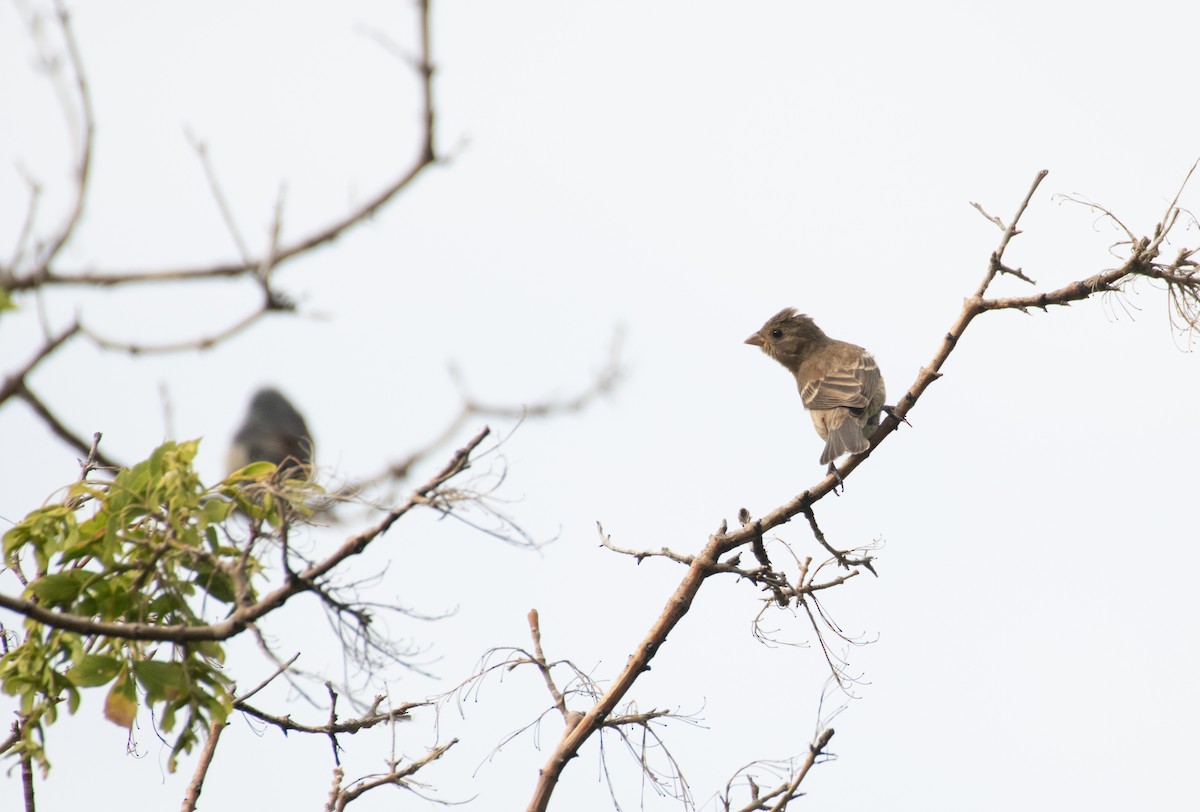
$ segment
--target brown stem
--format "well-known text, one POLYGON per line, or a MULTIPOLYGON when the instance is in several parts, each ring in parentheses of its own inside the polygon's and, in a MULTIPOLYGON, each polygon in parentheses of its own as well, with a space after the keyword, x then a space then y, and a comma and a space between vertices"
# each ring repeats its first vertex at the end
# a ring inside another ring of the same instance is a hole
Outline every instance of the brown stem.
POLYGON ((544 812, 548 807, 551 796, 567 763, 578 754, 579 749, 592 734, 603 726, 605 720, 643 672, 673 629, 685 615, 705 579, 714 572, 712 568, 724 548, 723 537, 716 534, 695 558, 679 586, 669 600, 662 613, 630 657, 623 671, 596 704, 562 739, 542 769, 532 798, 528 808, 529 812, 544 812))
POLYGON ((194 812, 202 790, 202 785, 212 761, 219 738, 224 729, 228 726, 228 722, 222 721, 213 721, 210 725, 208 738, 201 753, 192 779, 187 788, 181 808, 182 812, 194 812))

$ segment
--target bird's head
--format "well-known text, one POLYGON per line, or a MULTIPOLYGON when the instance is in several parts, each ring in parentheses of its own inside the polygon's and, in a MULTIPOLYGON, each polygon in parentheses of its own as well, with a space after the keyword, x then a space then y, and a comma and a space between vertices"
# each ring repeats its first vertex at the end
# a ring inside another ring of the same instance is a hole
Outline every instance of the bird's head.
POLYGON ((757 346, 765 353, 792 371, 795 372, 811 346, 828 338, 808 315, 798 314, 795 308, 785 308, 773 316, 755 333, 745 340, 746 344, 757 346))

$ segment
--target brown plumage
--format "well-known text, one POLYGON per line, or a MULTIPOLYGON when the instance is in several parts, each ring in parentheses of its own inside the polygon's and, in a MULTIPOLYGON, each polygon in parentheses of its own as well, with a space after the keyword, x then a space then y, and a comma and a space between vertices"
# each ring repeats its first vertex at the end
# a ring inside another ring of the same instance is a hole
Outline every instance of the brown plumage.
POLYGON ((861 453, 869 448, 869 439, 878 427, 885 398, 885 386, 874 358, 862 347, 828 337, 808 316, 797 313, 794 308, 785 308, 766 322, 760 330, 744 341, 756 346, 789 370, 795 377, 804 407, 809 410, 817 433, 827 442, 819 462, 830 463, 845 454, 861 453))

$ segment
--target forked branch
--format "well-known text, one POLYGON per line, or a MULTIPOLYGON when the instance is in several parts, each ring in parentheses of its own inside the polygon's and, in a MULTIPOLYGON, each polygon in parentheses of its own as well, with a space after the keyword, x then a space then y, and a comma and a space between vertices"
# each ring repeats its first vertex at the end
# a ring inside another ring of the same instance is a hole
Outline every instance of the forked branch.
MULTIPOLYGON (((872 437, 869 451, 850 457, 836 472, 831 472, 821 482, 753 522, 745 515, 740 528, 730 531, 724 523, 696 556, 679 555, 665 548, 660 552, 640 552, 613 547, 640 560, 648 556, 664 556, 689 567, 651 628, 630 655, 623 670, 596 704, 566 733, 541 770, 528 809, 532 812, 545 811, 564 768, 591 736, 604 727, 605 721, 651 662, 670 633, 688 611, 704 581, 712 575, 732 569, 730 563, 721 563, 719 558, 745 544, 755 545, 760 563, 766 558, 761 548, 763 534, 801 514, 809 516, 811 528, 827 549, 840 559, 838 551, 824 541, 810 508, 838 485, 895 431, 931 384, 941 376, 941 369, 975 316, 994 310, 1041 308, 1067 304, 1103 292, 1120 290, 1130 279, 1139 276, 1166 281, 1175 302, 1200 303, 1200 281, 1196 277, 1195 250, 1182 249, 1171 263, 1158 263, 1159 250, 1178 219, 1177 197, 1154 229, 1154 236, 1132 241, 1128 258, 1119 266, 1050 291, 1022 297, 984 298, 996 277, 1005 273, 1033 283, 1024 273, 1005 264, 1004 255, 1012 239, 1020 233, 1018 224, 1047 172, 1039 171, 1011 221, 1006 223, 976 205, 977 210, 1002 230, 1001 241, 989 258, 983 279, 942 339, 934 355, 896 405, 888 408, 888 417, 872 437)), ((811 747, 810 758, 795 781, 779 789, 779 798, 770 809, 781 810, 795 797, 795 789, 826 746, 833 730, 827 730, 811 747)), ((1193 330, 1198 322, 1196 311, 1184 310, 1186 324, 1193 330)), ((763 803, 757 802, 745 809, 767 809, 763 803)), ((870 567, 870 557, 852 563, 870 567)))

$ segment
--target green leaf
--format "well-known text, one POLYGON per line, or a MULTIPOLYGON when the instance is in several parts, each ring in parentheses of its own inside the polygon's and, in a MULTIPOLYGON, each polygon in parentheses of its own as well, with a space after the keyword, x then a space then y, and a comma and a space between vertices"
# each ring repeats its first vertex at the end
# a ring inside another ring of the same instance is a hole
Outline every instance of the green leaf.
POLYGON ((147 701, 151 703, 163 700, 174 700, 188 688, 183 665, 177 662, 167 662, 152 660, 146 660, 134 664, 134 670, 138 681, 147 692, 147 701))
POLYGON ((203 504, 202 511, 203 519, 207 525, 218 524, 225 521, 231 514, 234 508, 233 502, 218 498, 210 498, 203 504))
POLYGON ((82 687, 96 687, 107 683, 117 676, 121 667, 121 662, 113 657, 101 655, 86 655, 67 671, 66 675, 75 686, 82 687))
POLYGON ((224 663, 225 659, 224 648, 218 641, 198 641, 192 645, 195 652, 204 657, 218 664, 224 663))
POLYGON ((7 556, 28 544, 33 546, 39 567, 44 569, 49 559, 63 544, 65 539, 70 540, 77 532, 75 514, 64 505, 51 505, 34 511, 4 535, 4 554, 7 556))
POLYGON ((249 464, 231 474, 226 478, 226 482, 234 483, 245 481, 260 481, 269 479, 276 472, 276 464, 265 461, 257 461, 249 464))
POLYGON ((196 566, 196 575, 193 581, 211 596, 222 603, 233 603, 236 597, 234 580, 223 570, 204 563, 196 566))
POLYGON ((92 574, 81 570, 76 570, 71 572, 46 575, 30 583, 27 590, 34 594, 42 603, 52 607, 69 605, 79 596, 84 580, 92 574))

